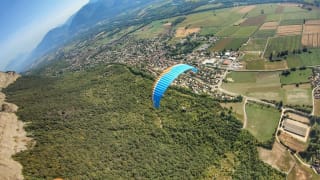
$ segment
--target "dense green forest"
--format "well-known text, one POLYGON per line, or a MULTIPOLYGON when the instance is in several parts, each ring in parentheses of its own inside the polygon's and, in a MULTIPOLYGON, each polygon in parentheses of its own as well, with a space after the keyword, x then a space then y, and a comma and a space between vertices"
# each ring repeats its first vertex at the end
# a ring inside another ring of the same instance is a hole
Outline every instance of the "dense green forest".
POLYGON ((259 160, 256 147, 258 143, 247 131, 241 130, 242 124, 225 110, 216 102, 208 97, 195 95, 187 91, 176 88, 170 88, 164 98, 160 109, 153 109, 151 101, 152 80, 122 65, 102 65, 82 72, 65 73, 59 77, 35 76, 23 76, 15 83, 6 89, 8 100, 19 106, 18 116, 25 122, 30 122, 26 128, 29 134, 36 142, 33 148, 17 154, 14 158, 23 164, 23 173, 26 179, 50 179, 60 177, 67 179, 157 179, 199 179, 231 177, 237 179, 284 179, 284 175, 259 160))

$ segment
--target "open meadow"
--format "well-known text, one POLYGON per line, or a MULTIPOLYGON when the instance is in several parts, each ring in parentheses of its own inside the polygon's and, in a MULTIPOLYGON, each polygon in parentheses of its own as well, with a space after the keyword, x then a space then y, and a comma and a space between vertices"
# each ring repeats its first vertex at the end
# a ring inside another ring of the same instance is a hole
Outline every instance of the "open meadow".
POLYGON ((292 84, 307 83, 311 80, 308 79, 312 76, 312 71, 313 70, 309 69, 300 70, 299 69, 295 71, 290 71, 290 74, 286 76, 282 75, 279 77, 281 77, 280 80, 281 84, 287 84, 285 85, 292 84))
POLYGON ((273 107, 269 107, 262 105, 261 105, 249 103, 247 105, 246 103, 247 121, 247 125, 246 129, 247 129, 261 142, 265 142, 271 139, 276 130, 278 123, 280 119, 280 114, 279 110, 278 110, 273 107))
POLYGON ((241 121, 242 123, 244 118, 244 113, 243 108, 244 102, 238 102, 236 103, 220 103, 220 104, 222 107, 230 109, 235 117, 241 121))

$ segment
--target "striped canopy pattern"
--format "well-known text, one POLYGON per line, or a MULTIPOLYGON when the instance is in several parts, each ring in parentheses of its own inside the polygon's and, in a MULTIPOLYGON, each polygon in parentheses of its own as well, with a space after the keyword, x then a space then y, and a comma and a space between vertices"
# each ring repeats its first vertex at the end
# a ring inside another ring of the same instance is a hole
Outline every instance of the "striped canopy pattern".
POLYGON ((191 70, 196 73, 197 71, 198 70, 194 67, 186 64, 177 64, 164 70, 163 72, 154 83, 152 97, 153 105, 155 108, 159 108, 160 106, 160 102, 163 96, 163 95, 172 82, 181 74, 189 70, 191 70))

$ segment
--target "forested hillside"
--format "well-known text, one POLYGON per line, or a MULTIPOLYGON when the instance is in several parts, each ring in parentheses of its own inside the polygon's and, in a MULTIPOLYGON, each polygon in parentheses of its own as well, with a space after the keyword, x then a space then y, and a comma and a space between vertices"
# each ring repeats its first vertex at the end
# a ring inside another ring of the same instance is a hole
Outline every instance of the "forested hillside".
POLYGON ((9 101, 17 104, 20 108, 18 114, 23 121, 30 122, 26 128, 30 135, 36 142, 33 148, 18 154, 14 158, 23 164, 23 174, 26 179, 50 179, 59 177, 67 179, 127 179, 131 178, 140 179, 206 179, 215 177, 219 179, 229 177, 236 179, 283 179, 284 175, 268 166, 258 159, 256 146, 258 142, 247 131, 241 130, 242 124, 219 105, 209 97, 195 95, 183 89, 171 88, 165 96, 162 102, 162 106, 159 110, 152 108, 151 97, 152 79, 138 71, 122 65, 102 65, 82 72, 66 73, 59 77, 35 76, 24 76, 6 90, 9 101))

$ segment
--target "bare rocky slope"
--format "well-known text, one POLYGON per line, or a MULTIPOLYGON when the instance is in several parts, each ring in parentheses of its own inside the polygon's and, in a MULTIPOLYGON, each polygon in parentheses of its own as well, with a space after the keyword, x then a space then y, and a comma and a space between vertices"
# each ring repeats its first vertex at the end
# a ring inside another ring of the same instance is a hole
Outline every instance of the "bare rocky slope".
MULTIPOLYGON (((19 108, 14 104, 5 102, 5 94, 0 91, 0 179, 2 180, 23 179, 22 172, 22 165, 12 159, 12 155, 23 150, 26 150, 28 141, 29 143, 31 138, 26 137, 26 133, 23 128, 25 124, 21 121, 19 121, 15 113, 19 108)), ((13 72, 8 72, 6 73, 0 72, 0 89, 5 88, 16 80, 20 76, 13 72)))

